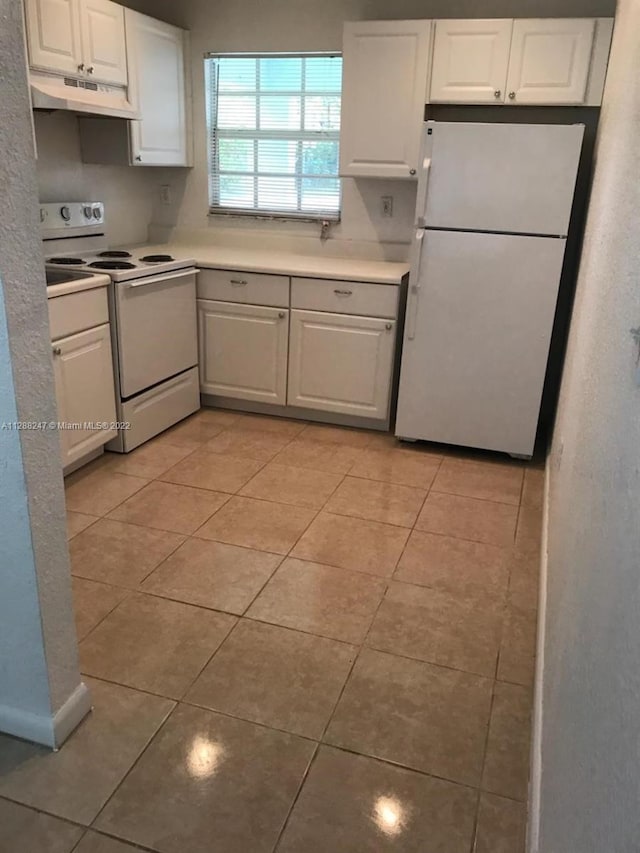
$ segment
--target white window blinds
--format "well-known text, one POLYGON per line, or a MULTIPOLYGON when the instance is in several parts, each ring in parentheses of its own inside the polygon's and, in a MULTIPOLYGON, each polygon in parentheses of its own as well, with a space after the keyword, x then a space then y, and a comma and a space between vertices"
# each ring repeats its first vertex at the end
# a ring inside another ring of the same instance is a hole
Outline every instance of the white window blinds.
POLYGON ((209 187, 211 212, 223 212, 338 219, 340 207, 340 183, 338 171, 342 62, 341 56, 322 54, 268 54, 264 55, 211 55, 205 59, 209 148, 209 187))

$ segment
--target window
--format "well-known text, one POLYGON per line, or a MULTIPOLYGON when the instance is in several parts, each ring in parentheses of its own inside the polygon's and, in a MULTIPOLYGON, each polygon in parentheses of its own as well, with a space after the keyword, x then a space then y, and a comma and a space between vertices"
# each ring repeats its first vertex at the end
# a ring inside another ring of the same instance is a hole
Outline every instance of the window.
POLYGON ((342 60, 340 56, 324 54, 268 54, 264 55, 211 55, 205 59, 209 153, 209 195, 211 212, 242 213, 289 217, 338 219, 340 207, 340 182, 338 171, 342 60))

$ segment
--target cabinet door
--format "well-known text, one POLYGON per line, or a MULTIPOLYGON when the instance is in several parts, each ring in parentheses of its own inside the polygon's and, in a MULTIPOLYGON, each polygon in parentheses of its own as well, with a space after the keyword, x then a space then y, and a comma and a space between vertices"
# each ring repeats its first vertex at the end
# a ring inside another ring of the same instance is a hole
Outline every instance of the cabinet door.
POLYGON ((82 33, 83 59, 86 71, 91 79, 108 83, 126 85, 128 77, 127 67, 124 15, 123 7, 109 0, 82 0, 80 10, 82 33))
POLYGON ((514 21, 507 87, 508 93, 507 103, 520 104, 581 104, 585 98, 595 26, 595 19, 532 19, 514 21))
POLYGON ((343 176, 416 179, 428 78, 431 20, 346 23, 344 28, 343 59, 342 118, 340 153, 340 172, 343 176))
POLYGON ((283 309, 206 300, 198 300, 200 389, 202 393, 282 405, 285 405, 288 344, 288 311, 283 309))
POLYGON ((395 341, 395 322, 372 318, 307 311, 292 310, 288 392, 288 405, 383 420, 388 417, 395 341))
POLYGON ((125 14, 129 71, 129 97, 140 113, 140 120, 130 122, 131 158, 133 163, 142 165, 189 166, 184 64, 184 30, 127 9, 125 14))
POLYGON ((430 102, 491 103, 504 103, 512 25, 512 19, 490 19, 486 20, 436 20, 430 95, 430 102))
POLYGON ((55 385, 58 409, 58 419, 68 424, 81 425, 91 422, 105 424, 101 429, 79 428, 61 430, 60 434, 63 463, 65 467, 102 446, 116 435, 116 430, 107 426, 116 422, 116 413, 112 356, 109 323, 63 339, 53 344, 55 385))
POLYGON ((82 59, 79 4, 79 0, 26 0, 25 6, 28 40, 29 63, 31 67, 77 75, 82 59))

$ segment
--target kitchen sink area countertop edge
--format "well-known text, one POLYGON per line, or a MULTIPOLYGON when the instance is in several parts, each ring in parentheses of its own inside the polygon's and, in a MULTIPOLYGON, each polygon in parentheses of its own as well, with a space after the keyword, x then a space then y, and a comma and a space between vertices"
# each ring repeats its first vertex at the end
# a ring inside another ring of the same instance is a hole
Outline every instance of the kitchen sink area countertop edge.
POLYGON ((213 245, 209 246, 169 243, 167 244, 136 246, 136 252, 145 254, 166 253, 179 258, 185 257, 194 258, 196 267, 302 277, 365 282, 398 286, 409 272, 409 264, 405 262, 318 256, 289 252, 213 245))

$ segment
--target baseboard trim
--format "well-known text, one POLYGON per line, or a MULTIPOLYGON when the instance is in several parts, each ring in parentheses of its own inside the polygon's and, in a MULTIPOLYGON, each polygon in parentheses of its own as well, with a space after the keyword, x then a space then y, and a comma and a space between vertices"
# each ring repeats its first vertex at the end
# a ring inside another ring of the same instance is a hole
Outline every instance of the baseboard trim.
POLYGON ((548 563, 549 486, 549 472, 550 462, 547 458, 544 488, 542 522, 541 556, 539 590, 537 630, 535 684, 534 694, 529 794, 527 836, 527 853, 540 853, 539 843, 541 798, 543 712, 544 676, 544 663, 547 593, 548 563))
POLYGON ((91 698, 87 686, 81 682, 54 716, 44 716, 7 706, 0 705, 0 731, 6 734, 55 749, 59 748, 84 718, 91 709, 91 698))
POLYGON ((272 404, 201 393, 201 403, 203 407, 221 408, 250 413, 255 413, 340 426, 386 431, 390 429, 390 417, 383 420, 292 406, 272 404))
POLYGON ((92 709, 90 691, 84 682, 81 682, 54 716, 53 721, 54 744, 55 748, 61 746, 64 742, 92 709))

